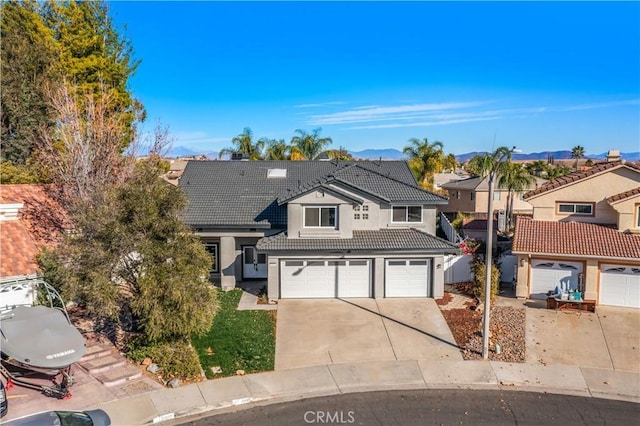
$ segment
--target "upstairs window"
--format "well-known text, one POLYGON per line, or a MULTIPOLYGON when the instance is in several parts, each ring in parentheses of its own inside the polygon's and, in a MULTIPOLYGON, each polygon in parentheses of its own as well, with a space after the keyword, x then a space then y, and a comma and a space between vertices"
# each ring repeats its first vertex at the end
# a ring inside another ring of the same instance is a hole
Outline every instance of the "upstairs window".
POLYGON ((304 207, 304 227, 327 228, 335 228, 336 224, 336 207, 304 207))
POLYGON ((593 215, 594 207, 593 203, 557 203, 557 211, 559 214, 576 215, 584 215, 591 216, 593 215))
POLYGON ((422 206, 393 206, 392 211, 392 222, 397 223, 422 223, 422 206))
POLYGON ((640 204, 637 204, 635 207, 635 226, 636 228, 640 228, 640 204))

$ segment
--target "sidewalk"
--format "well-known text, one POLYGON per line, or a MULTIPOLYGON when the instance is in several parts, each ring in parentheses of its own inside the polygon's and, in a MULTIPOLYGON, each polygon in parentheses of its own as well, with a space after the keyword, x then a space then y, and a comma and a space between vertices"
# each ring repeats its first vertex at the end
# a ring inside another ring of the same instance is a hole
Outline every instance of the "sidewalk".
POLYGON ((640 373, 620 370, 579 367, 566 365, 520 364, 488 361, 387 361, 352 364, 336 364, 270 372, 211 380, 174 389, 162 389, 99 405, 111 417, 113 425, 139 425, 168 421, 195 414, 232 407, 249 407, 305 398, 366 391, 412 389, 484 389, 529 391, 624 400, 640 403, 640 373))

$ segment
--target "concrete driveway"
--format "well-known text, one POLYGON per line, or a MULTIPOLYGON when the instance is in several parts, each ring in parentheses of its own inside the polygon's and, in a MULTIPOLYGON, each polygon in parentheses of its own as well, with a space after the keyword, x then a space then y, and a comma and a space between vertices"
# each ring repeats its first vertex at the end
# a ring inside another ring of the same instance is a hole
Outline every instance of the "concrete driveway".
POLYGON ((513 299, 506 301, 501 302, 517 306, 527 306, 526 315, 527 362, 549 364, 573 365, 582 367, 601 368, 640 372, 640 310, 636 309, 598 306, 595 313, 586 312, 546 309, 546 302, 529 300, 525 302, 513 299))
POLYGON ((278 305, 275 370, 280 370, 307 366, 367 361, 437 359, 462 360, 461 354, 447 325, 434 300, 422 299, 348 299, 280 300, 278 305))

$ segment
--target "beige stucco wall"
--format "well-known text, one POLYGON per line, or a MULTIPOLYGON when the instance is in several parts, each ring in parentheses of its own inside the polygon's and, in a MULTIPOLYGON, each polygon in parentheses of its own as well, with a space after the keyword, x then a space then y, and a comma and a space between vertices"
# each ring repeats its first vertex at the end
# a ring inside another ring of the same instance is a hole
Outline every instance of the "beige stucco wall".
MULTIPOLYGON (((455 212, 464 212, 466 213, 475 212, 476 206, 475 201, 471 200, 471 191, 465 190, 459 190, 460 196, 461 197, 457 197, 458 190, 448 190, 448 202, 447 206, 442 206, 438 209, 442 211, 455 212)), ((486 212, 486 203, 484 209, 486 212)))
POLYGON ((534 208, 534 220, 561 221, 570 221, 613 224, 618 223, 618 213, 607 203, 606 198, 638 187, 640 183, 640 173, 625 168, 621 168, 572 183, 528 200, 534 208), (556 210, 557 202, 595 202, 595 216, 558 214, 556 210))
MULTIPOLYGON (((474 200, 470 200, 472 191, 468 190, 460 190, 460 199, 457 199, 457 190, 450 190, 448 195, 449 199, 447 207, 439 207, 440 211, 475 213, 487 213, 488 207, 488 191, 476 191, 474 200)), ((521 192, 514 194, 514 211, 533 211, 533 206, 527 202, 521 199, 521 192)), ((496 193, 500 193, 500 199, 493 202, 493 207, 494 211, 499 210, 506 210, 507 206, 508 191, 496 190, 496 193)))
MULTIPOLYGON (((413 254, 380 255, 343 256, 339 257, 328 256, 324 255, 310 256, 271 255, 268 259, 268 296, 270 300, 276 300, 280 298, 280 261, 284 259, 320 259, 324 260, 337 259, 367 259, 371 260, 372 287, 372 297, 377 298, 384 298, 385 260, 392 258, 408 258, 413 259, 426 257, 413 254)), ((433 261, 431 262, 432 268, 430 272, 431 282, 431 287, 430 292, 433 298, 441 298, 444 294, 444 260, 443 256, 436 255, 434 256, 425 256, 433 261)))
POLYGON ((638 227, 638 214, 639 216, 638 208, 640 205, 640 195, 638 196, 632 197, 614 204, 611 207, 618 213, 618 220, 617 224, 619 230, 625 232, 627 231, 636 233, 636 232, 640 233, 640 227, 638 227))

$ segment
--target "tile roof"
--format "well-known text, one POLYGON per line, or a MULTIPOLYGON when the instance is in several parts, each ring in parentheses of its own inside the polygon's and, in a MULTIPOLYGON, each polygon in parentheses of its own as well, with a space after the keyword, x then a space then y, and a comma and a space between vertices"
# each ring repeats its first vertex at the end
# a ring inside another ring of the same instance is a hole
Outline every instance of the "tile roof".
POLYGON ((326 179, 331 175, 356 163, 362 174, 371 170, 377 179, 392 177, 407 188, 419 188, 406 161, 370 161, 348 162, 322 161, 189 161, 178 184, 187 195, 188 205, 182 219, 191 226, 246 227, 286 227, 287 217, 286 206, 278 205, 278 199, 294 192, 300 187, 308 187, 326 179), (267 178, 268 169, 287 169, 286 177, 267 178))
POLYGON ((38 269, 34 258, 44 246, 54 246, 62 236, 62 230, 69 227, 69 222, 60 206, 48 191, 49 187, 42 185, 33 185, 3 184, 0 188, 0 204, 15 204, 22 203, 23 207, 19 211, 18 220, 6 220, 0 221, 0 276, 8 276, 32 274, 38 269))
POLYGON ((622 193, 611 196, 606 199, 609 204, 613 204, 617 202, 621 201, 640 195, 640 187, 638 187, 627 191, 626 191, 622 193))
MULTIPOLYGON (((454 181, 441 185, 441 188, 448 190, 464 190, 487 191, 489 190, 488 180, 488 176, 482 177, 476 176, 465 179, 454 181)), ((548 182, 547 180, 534 176, 534 180, 529 188, 538 188, 548 182)), ((497 179, 495 188, 497 189, 506 191, 508 189, 497 186, 497 179)))
POLYGON ((513 243, 513 253, 520 253, 586 256, 608 258, 631 259, 640 260, 640 235, 619 232, 611 226, 588 223, 574 222, 540 221, 522 217, 517 221, 513 243))
POLYGON ((33 274, 39 270, 35 257, 40 251, 40 247, 32 236, 27 225, 24 221, 16 220, 12 221, 4 221, 0 222, 0 251, 1 255, 0 266, 0 277, 4 277, 33 274))
POLYGON ((524 195, 525 200, 532 197, 545 193, 564 186, 580 180, 585 179, 600 173, 616 168, 626 167, 640 172, 640 165, 632 162, 616 161, 608 162, 599 163, 587 170, 583 171, 576 171, 552 180, 538 188, 529 192, 524 195))
POLYGON ((301 186, 296 190, 278 199, 278 204, 283 204, 303 194, 329 184, 335 184, 366 193, 388 203, 418 202, 434 204, 446 204, 447 200, 442 196, 417 188, 414 184, 410 184, 397 180, 392 177, 361 167, 357 164, 350 164, 315 182, 310 182, 301 186))
POLYGON ((459 247, 443 239, 415 229, 383 229, 379 230, 353 230, 353 238, 301 238, 293 239, 287 238, 287 232, 282 232, 273 236, 263 238, 259 240, 256 246, 258 250, 265 251, 325 252, 362 251, 370 252, 379 251, 416 251, 427 252, 431 251, 439 253, 445 251, 455 253, 459 252, 459 247))

